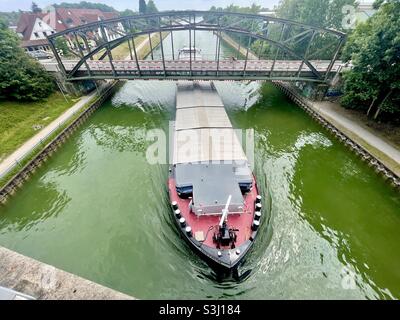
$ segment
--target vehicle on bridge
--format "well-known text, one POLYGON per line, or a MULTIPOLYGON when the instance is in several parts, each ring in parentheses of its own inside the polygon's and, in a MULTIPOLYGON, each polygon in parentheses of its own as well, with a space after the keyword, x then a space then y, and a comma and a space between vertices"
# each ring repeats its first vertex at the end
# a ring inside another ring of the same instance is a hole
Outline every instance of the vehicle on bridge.
POLYGON ((199 49, 195 47, 184 47, 178 51, 178 60, 185 60, 189 61, 193 59, 194 60, 202 60, 201 53, 201 49, 199 49))
POLYGON ((52 59, 55 57, 49 52, 47 52, 43 50, 37 50, 35 51, 28 51, 27 53, 32 57, 39 60, 42 59, 52 59))

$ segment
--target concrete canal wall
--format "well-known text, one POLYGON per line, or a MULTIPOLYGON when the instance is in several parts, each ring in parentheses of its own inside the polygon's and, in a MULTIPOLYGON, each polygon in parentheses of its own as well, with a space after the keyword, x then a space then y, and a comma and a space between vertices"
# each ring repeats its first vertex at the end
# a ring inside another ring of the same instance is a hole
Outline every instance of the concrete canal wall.
POLYGON ((394 161, 388 161, 379 157, 369 148, 363 146, 359 137, 349 130, 347 130, 331 118, 328 117, 323 113, 309 100, 303 97, 288 83, 280 81, 273 81, 273 84, 280 89, 293 101, 331 133, 340 141, 345 144, 348 148, 356 154, 394 187, 400 191, 400 176, 396 166, 392 166, 394 161))
POLYGON ((0 247, 0 286, 14 290, 41 300, 76 300, 130 300, 134 298, 80 277, 56 268, 2 247, 0 247))
MULTIPOLYGON (((239 45, 239 43, 233 39, 233 38, 226 34, 227 33, 222 32, 221 35, 221 39, 230 46, 234 49, 240 52, 241 55, 246 56, 247 50, 245 47, 239 45)), ((249 49, 248 58, 248 59, 253 60, 258 60, 258 56, 250 50, 249 49)), ((215 33, 218 37, 218 34, 214 32, 214 35, 215 33)))
MULTIPOLYGON (((36 299, 73 299, 86 300, 105 299, 109 300, 134 299, 133 297, 129 296, 80 277, 15 252, 0 246, 0 286, 18 291, 24 294, 31 296, 36 299)), ((79 117, 75 120, 63 130, 51 141, 0 190, 0 204, 5 203, 10 196, 14 194, 33 173, 56 151, 93 112, 101 106, 104 102, 113 92, 118 82, 112 82, 103 92, 100 97, 81 113, 79 117)))
POLYGON ((100 97, 79 115, 77 119, 76 119, 64 129, 52 140, 31 160, 14 176, 0 189, 0 204, 4 204, 10 196, 12 196, 35 171, 39 167, 69 138, 72 134, 95 110, 99 108, 112 93, 117 83, 118 82, 112 82, 103 92, 100 97))
MULTIPOLYGON (((59 269, 0 246, 0 286, 17 291, 37 299, 64 299, 69 300, 73 299, 86 300, 102 299, 111 300, 119 299, 117 300, 136 299, 132 297, 59 269)), ((14 176, 0 189, 0 205, 4 204, 23 184, 36 170, 39 167, 68 139, 79 126, 110 97, 117 85, 118 81, 113 81, 106 87, 96 100, 89 106, 70 124, 58 134, 14 176)), ((140 54, 145 57, 151 54, 147 39, 140 46, 140 54)), ((169 34, 165 32, 162 36, 164 38, 169 34)))

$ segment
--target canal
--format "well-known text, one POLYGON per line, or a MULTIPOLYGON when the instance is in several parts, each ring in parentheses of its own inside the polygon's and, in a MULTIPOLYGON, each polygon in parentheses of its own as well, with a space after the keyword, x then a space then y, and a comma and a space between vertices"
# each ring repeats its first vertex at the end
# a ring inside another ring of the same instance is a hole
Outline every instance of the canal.
MULTIPOLYGON (((149 129, 161 129, 168 133, 169 121, 174 119, 175 86, 173 82, 135 81, 125 83, 57 152, 0 210, 0 245, 139 298, 215 298, 251 299, 356 298, 400 298, 400 196, 369 168, 301 110, 270 84, 262 85, 260 100, 246 112, 244 106, 253 101, 256 84, 218 83, 217 87, 226 105, 229 116, 235 128, 254 129, 255 143, 255 171, 262 194, 271 204, 269 224, 265 218, 261 234, 241 270, 243 274, 242 280, 221 279, 188 248, 180 238, 170 216, 166 184, 168 165, 150 165, 146 159, 146 149, 152 143, 145 139, 149 129)), ((215 48, 207 48, 211 35, 199 36, 199 46, 210 55, 215 48)))

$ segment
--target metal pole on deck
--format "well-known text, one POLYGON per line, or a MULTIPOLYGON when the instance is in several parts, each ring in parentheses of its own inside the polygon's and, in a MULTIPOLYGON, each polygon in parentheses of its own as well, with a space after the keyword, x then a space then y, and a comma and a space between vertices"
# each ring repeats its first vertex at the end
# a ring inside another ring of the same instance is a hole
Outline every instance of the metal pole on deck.
MULTIPOLYGON (((117 74, 114 65, 112 61, 113 61, 113 59, 110 48, 109 43, 107 43, 106 49, 107 53, 107 54, 109 58, 110 63, 114 78, 115 76, 116 78, 117 74)), ((104 25, 101 24, 100 27, 102 33, 103 41, 104 39, 108 42, 108 40, 104 29, 104 25)))
POLYGON ((161 19, 159 16, 159 31, 160 41, 160 45, 162 57, 163 69, 164 73, 164 77, 166 77, 166 72, 165 61, 164 52, 163 43, 163 39, 161 29, 161 19))
POLYGON ((132 42, 133 50, 134 50, 135 60, 138 72, 138 75, 141 76, 141 72, 139 64, 137 52, 135 42, 133 37, 131 38, 132 42))
MULTIPOLYGON (((279 50, 279 46, 276 51, 276 52, 273 62, 270 72, 270 77, 272 77, 272 73, 274 69, 275 64, 278 56, 279 50)), ((285 26, 287 25, 283 24, 282 23, 281 35, 280 33, 280 38, 279 42, 281 42, 284 34, 285 26)))
POLYGON ((150 48, 151 52, 150 51, 151 55, 151 59, 154 60, 153 51, 152 43, 151 38, 151 36, 149 32, 148 36, 150 48))
POLYGON ((238 48, 237 59, 239 59, 241 47, 241 35, 239 35, 239 44, 238 48))
POLYGON ((193 28, 194 43, 193 48, 194 46, 194 60, 196 60, 196 29, 195 22, 196 24, 195 20, 195 16, 194 14, 193 20, 193 24, 194 30, 193 28))
POLYGON ((84 60, 84 63, 88 71, 89 76, 91 76, 91 71, 86 59, 84 59, 84 55, 83 51, 79 42, 76 32, 72 33, 74 34, 74 38, 76 42, 76 44, 78 47, 79 52, 82 60, 83 58, 84 60))
POLYGON ((221 37, 222 32, 221 29, 220 21, 220 17, 218 18, 219 32, 219 37, 216 37, 220 40, 218 40, 218 44, 217 61, 217 71, 216 75, 218 76, 219 72, 220 53, 221 37))
POLYGON ((175 60, 174 55, 174 47, 173 38, 172 23, 172 19, 170 19, 171 33, 170 31, 171 40, 171 44, 172 56, 172 60, 175 60))
POLYGON ((131 62, 133 59, 132 48, 130 42, 128 38, 128 44, 130 56, 131 62))
POLYGON ((48 41, 51 48, 58 64, 63 75, 66 76, 66 70, 64 66, 57 50, 54 44, 54 43, 53 39, 47 39, 50 41, 48 41))
POLYGON ((304 65, 304 61, 307 60, 309 51, 310 48, 316 33, 316 31, 314 30, 311 37, 306 49, 304 56, 297 73, 297 77, 299 77, 303 66, 304 65))
POLYGON ((190 70, 190 74, 192 77, 192 54, 191 47, 192 49, 191 42, 191 18, 189 15, 189 54, 190 70))

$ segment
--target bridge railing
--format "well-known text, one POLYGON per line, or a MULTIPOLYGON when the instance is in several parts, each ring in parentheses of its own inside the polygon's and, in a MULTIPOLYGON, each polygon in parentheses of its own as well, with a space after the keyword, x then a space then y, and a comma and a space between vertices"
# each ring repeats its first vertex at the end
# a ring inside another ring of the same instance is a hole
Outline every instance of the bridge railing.
MULTIPOLYGON (((128 47, 129 54, 128 59, 135 63, 139 69, 139 59, 137 49, 137 42, 133 39, 146 38, 150 47, 151 56, 154 60, 154 48, 159 47, 160 54, 156 57, 162 61, 178 59, 176 44, 173 39, 176 32, 188 32, 188 47, 196 46, 196 33, 201 32, 212 32, 217 35, 215 39, 215 52, 205 55, 203 59, 218 61, 226 59, 221 52, 221 37, 226 34, 238 44, 236 57, 247 62, 253 56, 248 52, 253 51, 258 59, 275 61, 280 60, 292 60, 301 61, 298 71, 298 79, 301 79, 301 71, 305 65, 311 72, 313 81, 327 81, 345 38, 344 34, 337 31, 310 26, 293 21, 260 15, 221 12, 215 11, 180 11, 176 12, 164 12, 148 15, 139 15, 100 21, 69 29, 48 37, 49 41, 61 70, 69 80, 90 79, 92 75, 89 62, 95 60, 109 61, 112 71, 107 77, 118 78, 118 72, 113 65, 115 58, 115 50, 122 45, 128 47), (312 61, 320 58, 329 62, 325 72, 318 71, 312 61), (78 62, 72 70, 67 70, 64 65, 64 58, 72 59, 78 62), (159 42, 154 40, 154 35, 158 35, 162 39, 163 32, 170 32, 170 37, 159 42), (164 47, 165 41, 169 41, 171 51, 167 52, 164 47)), ((140 72, 131 77, 140 77, 140 72)), ((164 71, 164 77, 168 75, 164 71)))

